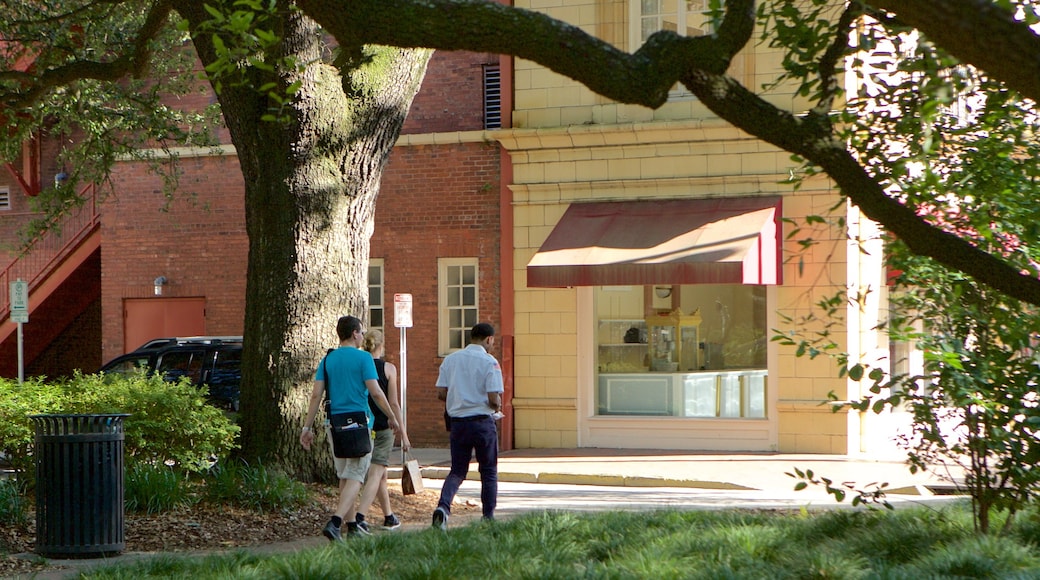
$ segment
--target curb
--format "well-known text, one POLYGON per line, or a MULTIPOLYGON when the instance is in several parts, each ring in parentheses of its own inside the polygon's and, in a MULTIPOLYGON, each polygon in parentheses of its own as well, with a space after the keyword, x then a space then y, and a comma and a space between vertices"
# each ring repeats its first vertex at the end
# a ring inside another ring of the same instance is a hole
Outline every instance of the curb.
MULTIPOLYGON (((547 484, 603 486, 612 487, 662 487, 708 489, 738 491, 758 491, 758 489, 728 482, 633 476, 560 473, 556 472, 536 473, 500 471, 497 478, 501 482, 547 484)), ((423 478, 444 480, 451 469, 446 467, 431 466, 420 468, 423 478)), ((391 479, 400 478, 403 470, 399 467, 388 467, 386 476, 391 479)), ((479 481, 479 474, 470 469, 466 481, 479 481)))

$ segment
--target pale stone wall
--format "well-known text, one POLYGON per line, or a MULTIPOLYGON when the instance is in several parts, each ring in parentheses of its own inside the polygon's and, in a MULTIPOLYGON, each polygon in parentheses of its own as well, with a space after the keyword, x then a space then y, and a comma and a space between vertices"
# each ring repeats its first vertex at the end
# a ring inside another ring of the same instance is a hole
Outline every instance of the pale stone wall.
MULTIPOLYGON (((514 128, 494 135, 510 151, 513 167, 515 325, 514 398, 516 447, 574 447, 583 445, 592 412, 588 403, 596 378, 592 368, 592 316, 588 289, 550 289, 526 287, 526 266, 571 202, 753 195, 784 195, 783 216, 804 227, 804 216, 825 215, 840 200, 826 180, 817 178, 796 190, 782 183, 793 166, 790 155, 745 134, 712 116, 696 99, 676 100, 657 110, 614 103, 565 78, 532 63, 516 59, 514 128)), ((846 381, 838 377, 838 366, 829 357, 794 357, 794 349, 770 343, 768 422, 750 436, 746 424, 681 419, 650 422, 637 418, 616 423, 632 431, 636 447, 640 433, 649 433, 646 446, 708 448, 710 438, 727 431, 733 435, 716 444, 719 449, 777 450, 787 452, 844 453, 849 450, 851 418, 819 405, 831 391, 846 397, 846 381)), ((845 231, 816 225, 787 240, 795 225, 784 223, 784 284, 770 293, 771 328, 784 328, 810 313, 815 302, 844 288, 847 278, 845 231), (804 250, 797 241, 811 237, 818 242, 804 250)), ((515 5, 544 12, 577 25, 621 48, 628 42, 627 3, 620 0, 518 0, 515 5)), ((778 70, 779 55, 760 51, 740 59, 737 70, 748 85, 758 86, 778 70)), ((845 322, 828 327, 840 349, 846 348, 845 322)), ((791 92, 775 91, 766 98, 792 108, 795 98, 791 92)), ((822 329, 825 321, 803 328, 804 333, 822 329)))
MULTIPOLYGON (((617 103, 599 95, 580 84, 530 61, 518 58, 514 62, 514 101, 513 126, 519 128, 537 128, 592 124, 622 124, 712 118, 713 114, 696 99, 688 98, 671 101, 657 109, 617 103)), ((631 53, 639 47, 630 40, 629 25, 629 0, 516 0, 514 6, 541 12, 579 27, 618 48, 631 53)), ((758 44, 757 30, 748 45, 732 62, 729 74, 756 91, 766 84, 774 82, 782 57, 780 53, 758 44)), ((782 108, 808 108, 795 96, 793 88, 781 86, 761 95, 768 101, 782 108)))
POLYGON ((838 362, 830 355, 848 349, 844 302, 838 309, 841 318, 820 318, 826 315, 816 306, 819 301, 832 297, 846 286, 847 238, 841 229, 821 225, 805 226, 805 216, 841 217, 846 206, 833 207, 839 201, 824 179, 815 179, 810 183, 804 184, 800 191, 787 194, 784 199, 784 216, 797 224, 786 224, 784 233, 789 235, 794 227, 802 227, 802 232, 785 241, 784 283, 777 291, 778 330, 798 332, 799 337, 811 338, 826 330, 838 348, 816 357, 796 356, 795 348, 772 344, 778 357, 775 372, 780 382, 777 409, 779 424, 779 450, 786 452, 827 453, 847 453, 849 443, 848 413, 833 413, 829 406, 821 406, 831 392, 843 400, 847 395, 846 380, 839 378, 838 362), (817 242, 804 250, 798 240, 810 240, 817 242))

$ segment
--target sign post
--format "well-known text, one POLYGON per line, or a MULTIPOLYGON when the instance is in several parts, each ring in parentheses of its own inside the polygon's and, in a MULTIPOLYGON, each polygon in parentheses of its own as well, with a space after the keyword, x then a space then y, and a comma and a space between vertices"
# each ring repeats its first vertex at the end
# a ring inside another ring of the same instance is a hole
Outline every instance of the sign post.
MULTIPOLYGON (((394 326, 400 329, 400 341, 399 356, 400 360, 399 381, 401 413, 401 429, 406 432, 406 418, 407 352, 407 343, 406 336, 407 328, 412 327, 412 294, 394 294, 394 326)), ((406 459, 402 445, 402 466, 404 466, 406 459)))
POLYGON ((28 322, 28 282, 18 279, 10 283, 9 287, 10 309, 10 319, 17 324, 17 360, 18 382, 22 385, 24 378, 24 353, 23 324, 28 322))

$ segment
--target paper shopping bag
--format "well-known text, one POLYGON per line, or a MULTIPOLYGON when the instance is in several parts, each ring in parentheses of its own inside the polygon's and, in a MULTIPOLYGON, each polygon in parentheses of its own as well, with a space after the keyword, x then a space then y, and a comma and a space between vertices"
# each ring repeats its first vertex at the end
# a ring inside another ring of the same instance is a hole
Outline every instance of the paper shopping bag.
POLYGON ((408 459, 403 466, 401 483, 403 495, 410 495, 415 494, 424 490, 424 486, 420 467, 416 459, 408 459))

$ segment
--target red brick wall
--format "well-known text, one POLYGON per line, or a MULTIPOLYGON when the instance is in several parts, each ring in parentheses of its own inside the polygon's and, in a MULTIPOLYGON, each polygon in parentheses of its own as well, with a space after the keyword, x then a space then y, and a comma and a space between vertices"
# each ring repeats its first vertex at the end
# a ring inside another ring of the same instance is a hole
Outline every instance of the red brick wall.
MULTIPOLYGON (((474 257, 479 258, 481 319, 500 325, 499 276, 499 152, 497 146, 473 143, 460 145, 399 147, 394 151, 384 176, 377 207, 371 257, 384 259, 388 360, 399 364, 400 331, 393 327, 392 301, 394 293, 412 293, 414 326, 407 334, 409 354, 407 372, 409 434, 414 445, 445 445, 447 440, 441 417, 443 406, 433 388, 441 360, 437 351, 438 257, 474 257)), ((241 176, 234 159, 200 158, 185 160, 186 175, 181 182, 182 191, 198 194, 196 205, 179 196, 165 213, 158 179, 146 173, 143 164, 123 164, 114 180, 116 190, 102 209, 102 306, 105 361, 134 345, 123 345, 123 298, 152 296, 154 278, 163 274, 169 281, 163 296, 205 296, 207 300, 206 332, 210 334, 241 334, 247 248, 243 219, 241 176)))
MULTIPOLYGON (((20 229, 36 216, 31 210, 31 198, 6 164, 0 168, 0 187, 8 187, 10 194, 10 209, 0 211, 0 254, 3 258, 3 267, 7 264, 8 258, 17 255, 19 249, 24 245, 24 241, 19 235, 20 229)), ((61 169, 54 160, 58 151, 55 140, 44 139, 40 145, 41 168, 39 178, 41 187, 53 187, 54 177, 61 169)), ((23 160, 19 158, 9 165, 28 182, 33 177, 25 172, 23 160)))
MULTIPOLYGON (((500 327, 500 153, 497 146, 480 143, 396 148, 384 176, 377 208, 371 256, 384 259, 388 359, 398 363, 399 333, 393 325, 393 293, 412 293, 415 326, 408 331, 408 402, 409 432, 413 445, 447 446, 442 419, 443 406, 433 388, 441 360, 437 351, 438 257, 477 257, 480 263, 480 318, 500 327)), ((103 362, 137 345, 124 345, 123 300, 153 296, 153 279, 165 275, 164 297, 206 297, 206 333, 221 335, 242 333, 248 241, 245 233, 242 176, 235 158, 203 157, 184 159, 178 194, 170 201, 162 193, 162 182, 141 163, 121 163, 113 176, 113 190, 102 206, 100 349, 103 362)), ((498 64, 497 56, 455 52, 435 53, 421 91, 415 101, 404 128, 404 133, 475 131, 483 128, 483 63, 498 64)), ((204 94, 189 99, 193 108, 209 102, 213 97, 204 94)), ((53 180, 54 167, 49 167, 47 179, 53 180)), ((1 220, 0 233, 10 230, 1 220)), ((492 352, 501 359, 500 348, 492 352)))
POLYGON ((498 65, 498 55, 436 51, 431 59, 421 90, 414 100, 401 134, 417 134, 439 132, 474 131, 483 129, 483 65, 488 64, 498 65))
POLYGON ((52 341, 44 351, 25 367, 24 372, 25 376, 46 376, 53 379, 72 376, 75 370, 91 373, 97 370, 102 365, 101 344, 101 317, 100 298, 90 304, 84 312, 75 318, 56 340, 52 341))
POLYGON ((170 201, 163 195, 161 180, 140 163, 122 163, 113 176, 113 191, 101 206, 103 353, 105 361, 137 345, 124 345, 123 299, 154 296, 154 279, 163 275, 169 280, 163 291, 163 297, 206 297, 206 334, 235 335, 242 333, 248 241, 244 221, 244 187, 237 159, 222 156, 181 159, 184 172, 179 182, 179 193, 170 201))
POLYGON ((407 331, 407 415, 411 444, 418 446, 445 446, 448 440, 442 422, 443 404, 437 398, 434 386, 442 359, 438 353, 438 257, 478 257, 480 319, 500 327, 500 275, 499 151, 496 145, 472 143, 457 145, 400 147, 395 149, 384 177, 376 212, 376 223, 372 243, 372 258, 384 258, 385 299, 388 306, 386 331, 387 359, 399 364, 400 333, 393 325, 392 301, 394 293, 410 293, 413 297, 413 327, 407 331))

